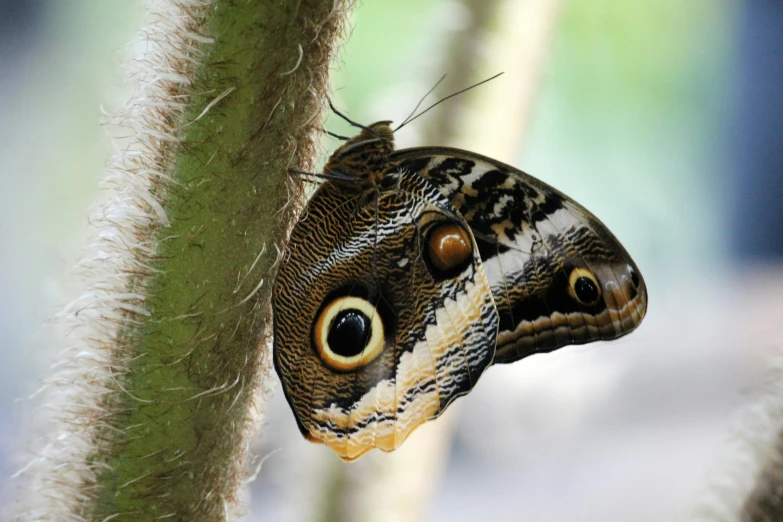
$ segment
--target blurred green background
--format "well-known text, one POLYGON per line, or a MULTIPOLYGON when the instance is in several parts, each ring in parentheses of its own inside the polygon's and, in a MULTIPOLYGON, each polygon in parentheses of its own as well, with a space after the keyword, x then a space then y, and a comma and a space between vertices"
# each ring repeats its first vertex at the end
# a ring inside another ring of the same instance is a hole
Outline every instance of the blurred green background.
MULTIPOLYGON (((744 256, 737 238, 753 234, 734 225, 761 203, 737 201, 747 179, 741 169, 757 141, 732 139, 755 131, 742 117, 749 56, 754 1, 595 0, 562 3, 530 117, 509 162, 566 192, 597 214, 628 248, 645 276, 650 294, 649 316, 636 334, 615 343, 570 348, 490 371, 464 403, 450 439, 445 468, 420 474, 432 491, 414 519, 457 520, 481 517, 497 520, 664 520, 694 505, 724 457, 722 441, 738 429, 731 415, 767 377, 766 368, 782 337, 779 292, 783 287, 779 250, 744 256)), ((97 187, 113 145, 99 125, 102 106, 109 112, 123 102, 133 86, 125 84, 121 63, 130 63, 142 44, 130 44, 145 21, 142 0, 3 1, 0 5, 0 241, 0 347, 4 363, 0 369, 0 498, 13 499, 17 482, 9 477, 33 456, 27 448, 45 411, 33 395, 65 342, 58 331, 41 325, 83 290, 71 271, 88 236, 89 207, 101 195, 97 187)), ((459 76, 464 66, 483 78, 510 67, 521 51, 496 45, 490 58, 479 51, 505 24, 489 23, 486 34, 467 35, 477 52, 454 62, 446 59, 453 38, 464 38, 472 12, 460 2, 437 0, 366 1, 355 11, 353 32, 340 54, 333 81, 335 103, 357 121, 402 120, 443 73, 459 76)), ((268 426, 255 451, 263 455, 282 448, 268 459, 251 489, 249 520, 324 520, 324 497, 337 497, 337 520, 361 519, 371 511, 360 479, 347 474, 327 451, 301 440, 279 392, 268 407, 268 426)), ((510 78, 503 76, 429 113, 399 133, 399 145, 462 145, 492 138, 504 125, 458 128, 459 142, 426 143, 428 119, 482 96, 502 106, 510 78)), ((780 171, 773 167, 753 182, 761 193, 778 197, 780 171)), ((391 456, 382 455, 351 474, 368 477, 391 456)), ((352 133, 333 116, 326 125, 333 132, 352 133)), ((777 9, 778 23, 769 30, 782 31, 783 15, 777 9)), ((325 138, 323 151, 326 156, 336 141, 325 138)), ((391 511, 372 520, 399 520, 391 511)), ((440 88, 431 99, 449 94, 440 88)))

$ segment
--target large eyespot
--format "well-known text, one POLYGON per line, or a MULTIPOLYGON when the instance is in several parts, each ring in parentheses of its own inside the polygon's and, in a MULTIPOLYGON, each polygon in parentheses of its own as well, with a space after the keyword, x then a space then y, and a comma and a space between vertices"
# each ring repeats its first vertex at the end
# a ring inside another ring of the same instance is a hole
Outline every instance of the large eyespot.
POLYGON ((596 304, 601 296, 601 288, 592 272, 584 268, 574 268, 571 272, 569 278, 569 293, 571 297, 581 304, 589 306, 596 304))
POLYGON ((435 224, 427 230, 425 236, 425 261, 431 274, 438 280, 449 279, 463 272, 472 261, 473 257, 473 244, 470 233, 457 223, 451 222, 435 224))
POLYGON ((385 342, 383 322, 375 306, 363 298, 351 296, 337 297, 322 308, 313 330, 313 340, 317 351, 322 361, 331 368, 338 371, 351 371, 369 364, 381 353, 385 342))

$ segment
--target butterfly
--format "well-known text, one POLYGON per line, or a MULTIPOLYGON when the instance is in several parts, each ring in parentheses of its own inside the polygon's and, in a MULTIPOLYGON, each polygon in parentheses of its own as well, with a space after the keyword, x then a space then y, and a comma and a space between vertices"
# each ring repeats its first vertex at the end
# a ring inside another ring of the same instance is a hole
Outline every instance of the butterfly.
POLYGON ((640 272, 622 245, 592 213, 559 191, 513 167, 472 152, 444 147, 394 148, 394 133, 388 120, 363 126, 334 111, 362 131, 335 150, 317 177, 323 179, 292 231, 273 287, 274 363, 300 431, 308 440, 328 445, 344 460, 354 460, 373 448, 392 452, 417 426, 440 415, 454 399, 469 392, 490 364, 504 364, 567 345, 619 338, 637 328, 647 311, 647 290, 640 272))

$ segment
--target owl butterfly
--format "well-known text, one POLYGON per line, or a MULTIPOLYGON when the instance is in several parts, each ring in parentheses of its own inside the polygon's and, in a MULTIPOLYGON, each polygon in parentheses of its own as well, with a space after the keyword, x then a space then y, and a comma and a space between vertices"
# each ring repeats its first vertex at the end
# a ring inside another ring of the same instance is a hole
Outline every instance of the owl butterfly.
POLYGON ((417 426, 440 415, 454 399, 471 391, 488 365, 510 363, 536 353, 548 352, 563 346, 618 338, 637 328, 646 313, 647 287, 631 258, 611 232, 585 208, 552 187, 508 165, 468 151, 432 146, 394 151, 394 132, 386 120, 362 127, 334 111, 362 131, 333 152, 319 177, 323 179, 292 232, 273 290, 274 330, 274 364, 302 434, 311 441, 327 444, 344 460, 353 460, 375 447, 388 451, 396 450, 417 426))

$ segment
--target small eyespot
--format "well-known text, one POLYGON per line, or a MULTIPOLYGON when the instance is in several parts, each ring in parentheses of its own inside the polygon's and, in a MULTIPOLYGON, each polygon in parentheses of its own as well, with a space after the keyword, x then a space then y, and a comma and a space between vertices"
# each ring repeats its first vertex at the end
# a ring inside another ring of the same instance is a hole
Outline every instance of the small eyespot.
POLYGON ((631 282, 634 288, 638 288, 640 283, 639 275, 638 274, 634 268, 634 267, 629 264, 628 263, 627 268, 628 272, 631 278, 631 282))
POLYGON ((313 329, 313 340, 319 356, 324 363, 333 370, 342 371, 351 371, 362 367, 370 363, 382 352, 385 341, 383 323, 376 307, 365 299, 351 296, 337 298, 323 307, 313 329))
POLYGON ((569 277, 569 293, 571 297, 581 304, 589 306, 596 304, 601 296, 601 288, 592 272, 583 268, 574 268, 569 277))
POLYGON ((430 228, 425 235, 426 241, 426 252, 425 261, 432 275, 438 280, 449 279, 463 272, 472 261, 473 257, 473 243, 469 232, 460 225, 452 222, 438 224, 430 228))

